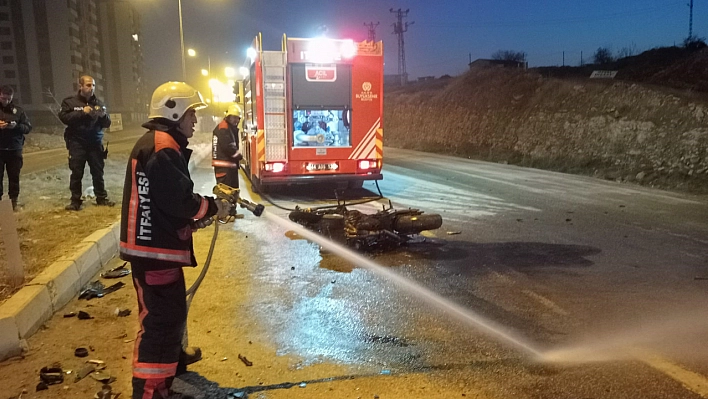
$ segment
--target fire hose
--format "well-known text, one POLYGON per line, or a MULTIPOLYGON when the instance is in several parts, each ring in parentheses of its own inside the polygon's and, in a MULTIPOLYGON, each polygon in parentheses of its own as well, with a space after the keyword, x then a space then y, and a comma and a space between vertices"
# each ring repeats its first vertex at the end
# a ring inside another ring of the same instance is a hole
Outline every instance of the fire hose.
MULTIPOLYGON (((219 224, 224 224, 235 221, 237 215, 237 207, 245 208, 259 218, 264 210, 264 206, 240 197, 240 190, 220 183, 213 187, 213 192, 217 199, 227 200, 232 206, 231 214, 222 220, 216 216, 212 216, 214 223, 214 230, 206 260, 199 275, 192 285, 186 291, 186 308, 188 314, 191 303, 196 292, 200 286, 209 268, 218 235, 219 224)), ((186 324, 182 342, 183 349, 188 348, 188 337, 186 324)))

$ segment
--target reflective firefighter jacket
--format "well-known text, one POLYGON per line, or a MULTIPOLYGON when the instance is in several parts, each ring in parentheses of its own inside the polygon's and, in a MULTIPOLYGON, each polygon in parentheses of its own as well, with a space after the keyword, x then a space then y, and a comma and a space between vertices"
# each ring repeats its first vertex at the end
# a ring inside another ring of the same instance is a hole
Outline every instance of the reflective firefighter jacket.
POLYGON ((123 195, 120 238, 120 257, 124 260, 138 263, 146 270, 158 270, 183 266, 197 266, 193 250, 192 231, 190 225, 194 220, 212 216, 218 211, 213 197, 203 197, 193 191, 193 185, 188 168, 188 161, 192 151, 186 148, 187 140, 184 135, 152 121, 142 125, 151 130, 141 137, 134 146, 128 162, 123 195))
POLYGON ((239 168, 239 162, 242 158, 240 153, 237 139, 239 130, 237 127, 233 127, 223 119, 213 130, 212 153, 212 167, 239 168))

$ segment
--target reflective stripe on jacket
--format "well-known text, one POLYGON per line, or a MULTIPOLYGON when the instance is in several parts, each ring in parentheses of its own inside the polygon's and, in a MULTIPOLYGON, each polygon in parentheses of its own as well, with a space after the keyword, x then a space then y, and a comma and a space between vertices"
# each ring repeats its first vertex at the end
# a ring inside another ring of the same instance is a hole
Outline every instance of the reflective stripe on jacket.
POLYGON ((212 167, 238 168, 240 158, 236 159, 238 155, 239 147, 237 139, 239 130, 237 127, 233 127, 224 120, 222 120, 215 128, 213 131, 212 150, 212 167))
MULTIPOLYGON (((128 261, 143 260, 142 265, 148 260, 146 270, 157 270, 182 266, 197 266, 193 250, 191 223, 197 219, 213 216, 218 211, 212 197, 203 197, 193 192, 194 185, 189 174, 188 163, 191 152, 186 146, 186 137, 177 132, 152 130, 141 137, 134 146, 127 167, 123 195, 120 242, 120 258, 128 261)), ((143 126, 149 127, 154 126, 149 123, 143 126)))

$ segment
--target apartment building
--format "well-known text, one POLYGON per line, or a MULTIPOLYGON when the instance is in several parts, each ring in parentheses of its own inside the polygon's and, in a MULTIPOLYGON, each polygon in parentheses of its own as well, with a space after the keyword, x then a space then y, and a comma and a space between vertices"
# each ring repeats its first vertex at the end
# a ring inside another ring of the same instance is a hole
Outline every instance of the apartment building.
POLYGON ((125 112, 129 122, 133 113, 145 112, 145 99, 129 101, 124 93, 129 92, 134 97, 141 97, 142 55, 140 48, 140 18, 127 1, 115 0, 0 0, 0 84, 8 84, 14 87, 16 102, 25 108, 33 124, 39 126, 60 124, 56 116, 59 104, 63 98, 78 91, 78 78, 82 75, 92 75, 96 81, 96 94, 105 101, 111 113, 125 112))

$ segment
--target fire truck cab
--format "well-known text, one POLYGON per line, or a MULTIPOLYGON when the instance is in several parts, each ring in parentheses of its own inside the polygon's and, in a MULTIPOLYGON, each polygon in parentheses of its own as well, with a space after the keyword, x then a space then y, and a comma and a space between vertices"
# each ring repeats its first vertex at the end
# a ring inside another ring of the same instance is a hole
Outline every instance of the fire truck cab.
POLYGON ((344 183, 351 187, 360 187, 365 180, 380 180, 383 154, 383 43, 322 38, 304 39, 283 37, 281 51, 263 51, 260 33, 254 40, 250 58, 250 72, 243 82, 244 120, 241 147, 245 164, 245 171, 251 179, 256 191, 265 192, 266 186, 323 182, 344 183))

